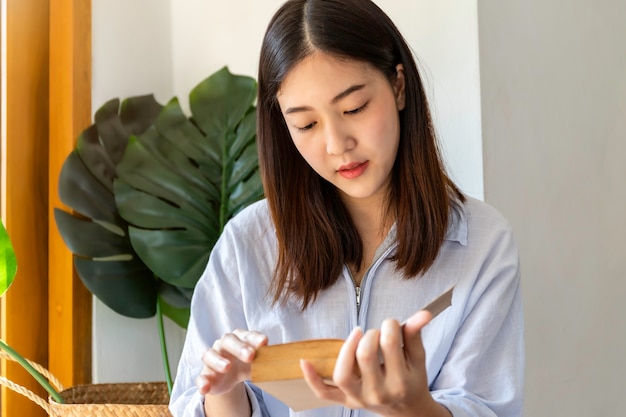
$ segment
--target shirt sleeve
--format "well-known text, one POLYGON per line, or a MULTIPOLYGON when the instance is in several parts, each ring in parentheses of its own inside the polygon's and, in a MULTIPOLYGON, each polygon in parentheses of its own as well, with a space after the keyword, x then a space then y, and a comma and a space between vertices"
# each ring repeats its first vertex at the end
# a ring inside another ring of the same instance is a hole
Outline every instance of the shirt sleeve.
MULTIPOLYGON (((239 265, 234 243, 234 237, 227 226, 213 249, 206 268, 195 288, 191 304, 191 313, 184 345, 177 371, 169 406, 174 417, 204 417, 204 398, 197 390, 195 382, 203 367, 201 358, 205 351, 221 336, 238 328, 246 329, 247 325, 243 308, 241 288, 238 276, 239 265)), ((266 417, 262 400, 247 384, 246 388, 252 409, 252 417, 266 417)))
POLYGON ((464 313, 449 353, 439 373, 431 385, 431 393, 434 399, 449 409, 454 417, 494 417, 499 416, 522 417, 524 357, 523 318, 520 284, 520 271, 518 251, 508 224, 493 236, 482 265, 466 300, 464 313))

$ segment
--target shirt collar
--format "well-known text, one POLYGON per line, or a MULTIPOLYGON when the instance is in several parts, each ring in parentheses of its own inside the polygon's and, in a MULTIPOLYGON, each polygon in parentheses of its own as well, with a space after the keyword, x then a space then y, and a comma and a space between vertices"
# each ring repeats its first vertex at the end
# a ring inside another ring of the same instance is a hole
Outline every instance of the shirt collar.
POLYGON ((462 245, 467 247, 468 227, 467 215, 465 209, 465 205, 459 202, 458 206, 452 208, 450 215, 448 228, 445 236, 445 240, 456 241, 462 245))
MULTIPOLYGON (((462 246, 467 246, 468 225, 465 211, 465 207, 462 203, 457 206, 452 208, 450 215, 448 227, 444 240, 459 242, 462 246)), ((374 258, 377 259, 385 253, 390 247, 396 243, 397 239, 397 224, 394 222, 389 231, 385 239, 377 249, 374 258)))

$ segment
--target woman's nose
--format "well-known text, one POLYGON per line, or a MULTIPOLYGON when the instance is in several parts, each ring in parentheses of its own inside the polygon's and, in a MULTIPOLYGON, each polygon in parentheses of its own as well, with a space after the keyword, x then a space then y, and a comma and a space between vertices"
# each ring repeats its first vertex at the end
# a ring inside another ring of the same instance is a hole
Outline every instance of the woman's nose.
POLYGON ((343 126, 339 123, 328 123, 325 130, 326 140, 326 150, 329 155, 339 155, 355 147, 356 142, 351 133, 343 126))

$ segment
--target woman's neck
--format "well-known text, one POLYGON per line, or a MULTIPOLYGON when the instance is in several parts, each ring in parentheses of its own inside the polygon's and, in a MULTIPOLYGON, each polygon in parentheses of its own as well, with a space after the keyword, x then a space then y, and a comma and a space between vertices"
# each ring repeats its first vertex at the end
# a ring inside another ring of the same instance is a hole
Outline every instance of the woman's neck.
POLYGON ((394 220, 390 213, 384 208, 382 198, 377 201, 355 200, 343 201, 346 205, 347 209, 358 232, 363 246, 363 257, 361 265, 349 265, 351 272, 356 284, 359 286, 366 270, 370 267, 373 262, 376 251, 384 240, 393 224, 394 220))

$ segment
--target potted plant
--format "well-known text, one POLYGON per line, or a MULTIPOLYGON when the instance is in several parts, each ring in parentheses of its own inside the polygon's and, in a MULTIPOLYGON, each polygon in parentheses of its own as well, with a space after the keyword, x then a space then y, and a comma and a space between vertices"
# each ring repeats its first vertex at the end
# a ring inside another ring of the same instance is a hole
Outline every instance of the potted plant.
POLYGON ((163 314, 183 327, 187 326, 190 298, 210 253, 226 222, 237 212, 263 196, 256 150, 256 110, 254 106, 256 83, 253 78, 231 74, 226 66, 197 85, 189 95, 191 116, 185 116, 176 97, 162 107, 151 95, 106 102, 95 114, 94 123, 79 136, 76 148, 65 161, 59 179, 60 200, 73 212, 55 209, 55 218, 60 234, 73 254, 76 271, 87 288, 106 305, 124 316, 138 318, 157 316, 167 384, 171 391, 171 381, 162 321, 163 314))
MULTIPOLYGON (((250 77, 232 75, 225 66, 202 82, 190 94, 191 117, 185 116, 176 97, 163 106, 149 96, 132 97, 121 102, 115 99, 104 104, 95 114, 94 123, 79 136, 76 148, 66 159, 59 180, 59 191, 62 202, 71 208, 72 212, 55 209, 55 219, 60 233, 73 254, 77 273, 90 291, 113 310, 125 316, 139 318, 157 315, 168 388, 172 389, 162 324, 163 314, 186 328, 191 294, 212 249, 226 222, 241 209, 262 197, 255 141, 255 110, 256 82, 250 77)), ((23 366, 50 394, 49 407, 44 400, 28 396, 53 415, 74 415, 87 413, 91 415, 117 415, 121 412, 138 412, 142 415, 170 416, 160 388, 138 384, 119 384, 114 398, 101 397, 107 393, 98 387, 112 384, 96 384, 57 391, 48 381, 52 376, 44 369, 26 359, 0 339, 0 350, 23 366), (86 400, 95 393, 100 396, 98 402, 110 400, 111 404, 65 404, 64 395, 67 391, 73 396, 78 393, 86 400), (132 388, 139 398, 135 404, 115 404, 116 399, 132 388)), ((0 296, 9 288, 15 275, 17 264, 10 240, 3 225, 0 229, 0 296)), ((0 383, 11 384, 6 379, 0 376, 0 383)))

